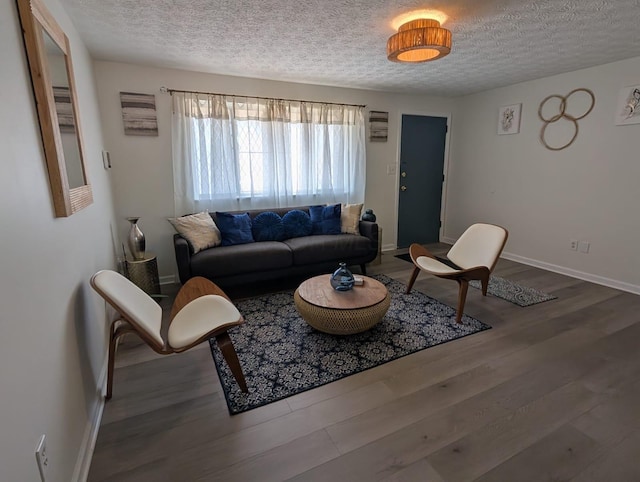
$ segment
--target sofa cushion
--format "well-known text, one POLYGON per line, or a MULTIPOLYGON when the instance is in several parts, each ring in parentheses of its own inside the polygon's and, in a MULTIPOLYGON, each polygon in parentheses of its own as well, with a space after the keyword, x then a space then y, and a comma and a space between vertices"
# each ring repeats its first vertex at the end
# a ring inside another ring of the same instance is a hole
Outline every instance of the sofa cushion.
POLYGON ((274 212, 269 211, 258 214, 252 221, 252 229, 253 239, 256 241, 281 241, 286 239, 285 228, 281 217, 274 212))
POLYGON ((168 220, 179 234, 187 240, 195 253, 208 248, 217 246, 221 244, 221 234, 219 230, 208 212, 204 211, 200 213, 173 218, 168 218, 168 220))
POLYGON ((351 234, 359 234, 359 225, 360 217, 363 206, 362 202, 361 204, 341 204, 341 232, 351 234))
POLYGON ((358 235, 348 235, 321 235, 296 238, 286 240, 282 242, 290 247, 293 254, 293 265, 299 265, 314 264, 329 261, 340 261, 360 257, 364 257, 371 253, 371 242, 368 238, 358 235))
POLYGON ((299 210, 292 210, 283 215, 282 220, 285 231, 285 239, 311 235, 312 231, 312 224, 310 216, 306 212, 299 210))
POLYGON ((239 214, 235 214, 220 212, 216 212, 216 216, 217 224, 222 236, 222 246, 228 246, 240 244, 253 243, 254 241, 251 228, 252 228, 252 224, 251 219, 247 213, 239 214))
POLYGON ((250 243, 232 246, 223 246, 202 251, 191 257, 191 276, 203 276, 211 280, 232 275, 285 268, 292 266, 292 254, 290 249, 284 242, 267 241, 258 243, 250 243))
POLYGON ((321 235, 341 234, 341 205, 339 204, 325 206, 319 205, 309 207, 309 211, 312 224, 312 235, 321 235))

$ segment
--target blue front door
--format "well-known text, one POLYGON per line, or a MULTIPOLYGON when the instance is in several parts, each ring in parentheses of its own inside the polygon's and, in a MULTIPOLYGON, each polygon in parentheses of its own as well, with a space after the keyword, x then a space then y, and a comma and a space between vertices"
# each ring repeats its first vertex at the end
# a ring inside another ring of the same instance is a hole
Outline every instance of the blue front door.
POLYGON ((443 172, 447 126, 447 119, 442 117, 402 115, 399 190, 398 234, 398 248, 408 247, 412 243, 426 244, 439 241, 440 217, 444 176, 443 172))

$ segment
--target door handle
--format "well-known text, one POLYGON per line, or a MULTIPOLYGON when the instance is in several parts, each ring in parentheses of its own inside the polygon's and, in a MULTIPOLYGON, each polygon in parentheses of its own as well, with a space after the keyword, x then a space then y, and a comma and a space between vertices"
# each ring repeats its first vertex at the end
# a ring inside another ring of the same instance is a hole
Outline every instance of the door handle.
POLYGON ((403 191, 403 192, 407 190, 407 187, 403 185, 399 188, 403 191))

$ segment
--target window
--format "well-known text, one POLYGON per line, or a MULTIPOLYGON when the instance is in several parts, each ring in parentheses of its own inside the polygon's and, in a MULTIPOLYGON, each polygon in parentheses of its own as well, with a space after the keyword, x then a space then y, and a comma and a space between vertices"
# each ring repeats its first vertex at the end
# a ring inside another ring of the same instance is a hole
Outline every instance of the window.
POLYGON ((174 133, 174 169, 175 191, 185 212, 205 208, 218 210, 308 205, 329 202, 363 202, 365 163, 363 107, 263 99, 252 99, 211 95, 174 93, 173 129, 174 133))

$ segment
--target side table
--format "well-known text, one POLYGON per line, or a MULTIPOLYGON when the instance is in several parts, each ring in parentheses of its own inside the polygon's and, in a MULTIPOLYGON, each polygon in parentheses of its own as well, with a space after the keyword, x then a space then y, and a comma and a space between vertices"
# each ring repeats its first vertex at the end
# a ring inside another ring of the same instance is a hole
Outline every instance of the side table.
POLYGON ((149 295, 157 295, 161 294, 156 255, 147 252, 142 260, 135 260, 128 257, 125 261, 126 273, 128 278, 135 284, 149 295))

